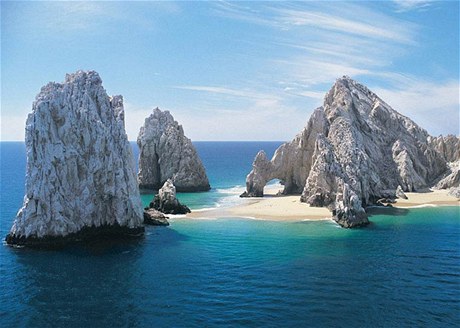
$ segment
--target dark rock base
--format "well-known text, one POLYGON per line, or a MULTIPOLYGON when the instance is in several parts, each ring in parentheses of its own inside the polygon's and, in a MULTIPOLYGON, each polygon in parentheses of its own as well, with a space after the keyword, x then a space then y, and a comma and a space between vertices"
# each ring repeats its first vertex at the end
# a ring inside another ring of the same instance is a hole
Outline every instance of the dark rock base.
POLYGON ((262 197, 264 196, 263 192, 249 192, 245 191, 238 197, 245 198, 258 197, 262 197))
POLYGON ((188 206, 184 205, 182 205, 176 198, 175 202, 162 202, 157 194, 154 198, 153 202, 149 203, 149 208, 154 209, 162 213, 167 214, 184 214, 191 213, 191 211, 188 206))
POLYGON ((146 208, 144 211, 144 224, 148 225, 163 226, 169 226, 168 217, 167 217, 162 213, 152 208, 146 208))
POLYGON ((8 245, 18 247, 26 247, 42 249, 52 249, 61 248, 71 244, 82 243, 89 242, 95 240, 97 241, 107 239, 113 240, 114 239, 118 240, 138 238, 143 236, 144 232, 144 227, 132 228, 116 224, 112 225, 105 225, 97 227, 93 226, 83 228, 79 231, 65 236, 46 236, 41 238, 33 237, 16 236, 9 234, 6 236, 5 240, 8 245))
MULTIPOLYGON (((176 186, 176 191, 179 192, 205 192, 210 190, 211 189, 210 185, 202 185, 204 186, 184 187, 176 186)), ((156 193, 161 188, 163 184, 159 185, 155 184, 139 184, 139 189, 140 187, 142 193, 142 191, 146 191, 150 192, 153 191, 156 193)))
POLYGON ((338 211, 334 210, 333 213, 333 220, 341 226, 341 227, 346 228, 352 228, 361 227, 365 226, 369 224, 368 216, 366 212, 362 212, 354 213, 356 212, 350 210, 346 212, 342 211, 338 211))

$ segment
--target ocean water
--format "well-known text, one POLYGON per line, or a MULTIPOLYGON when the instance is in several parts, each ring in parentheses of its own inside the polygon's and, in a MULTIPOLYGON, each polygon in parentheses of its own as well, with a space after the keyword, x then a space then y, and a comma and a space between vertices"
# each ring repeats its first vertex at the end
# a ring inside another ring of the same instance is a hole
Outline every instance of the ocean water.
MULTIPOLYGON (((457 327, 460 320, 460 215, 458 207, 428 207, 408 210, 373 210, 369 227, 352 230, 341 229, 330 221, 296 222, 277 222, 241 219, 194 220, 174 219, 170 227, 147 227, 145 238, 127 243, 109 243, 72 247, 59 251, 41 251, 0 246, 0 327, 457 327)), ((279 143, 203 143, 195 143, 206 167, 214 190, 207 194, 180 195, 195 208, 221 206, 237 197, 236 192, 243 184, 255 153, 264 147, 270 155, 279 143)), ((1 198, 0 235, 5 236, 22 201, 24 189, 24 145, 20 143, 1 143, 1 198)))

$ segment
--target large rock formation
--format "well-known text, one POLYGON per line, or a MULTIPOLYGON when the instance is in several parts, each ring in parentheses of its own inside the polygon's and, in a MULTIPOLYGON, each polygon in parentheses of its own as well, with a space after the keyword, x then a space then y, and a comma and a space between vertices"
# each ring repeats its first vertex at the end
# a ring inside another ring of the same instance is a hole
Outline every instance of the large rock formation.
MULTIPOLYGON (((262 196, 265 183, 274 178, 280 179, 284 186, 284 194, 302 193, 301 200, 313 206, 326 206, 331 209, 337 222, 345 227, 361 226, 368 222, 364 208, 382 198, 395 197, 396 189, 400 184, 402 191, 417 191, 434 185, 443 175, 451 173, 447 163, 459 157, 459 138, 453 136, 433 138, 410 119, 398 113, 367 88, 347 77, 339 78, 330 91, 326 94, 323 106, 314 111, 306 127, 294 140, 279 147, 270 162, 263 153, 257 154, 252 170, 247 177, 246 184, 247 189, 243 196, 262 196)), ((457 181, 454 177, 450 181, 457 181)))
POLYGON ((182 126, 177 123, 168 111, 161 112, 157 107, 150 116, 146 118, 143 126, 141 127, 137 141, 139 149, 139 164, 138 181, 140 188, 149 189, 158 189, 164 184, 167 179, 171 179, 179 192, 187 192, 206 191, 210 189, 209 182, 203 165, 190 139, 185 136, 182 126))
POLYGON ((38 246, 48 243, 58 243, 101 234, 137 234, 143 231, 143 219, 142 206, 136 179, 134 162, 131 147, 128 142, 124 127, 124 117, 123 100, 121 96, 109 97, 103 87, 99 75, 93 71, 85 72, 79 71, 74 74, 67 75, 64 83, 50 83, 42 88, 33 105, 32 113, 27 117, 25 138, 27 155, 26 192, 23 206, 19 211, 6 241, 11 244, 38 246))
POLYGON ((171 179, 168 179, 163 186, 159 191, 159 192, 154 198, 149 207, 159 211, 163 213, 170 214, 184 214, 192 212, 186 205, 182 205, 176 197, 176 189, 171 179))

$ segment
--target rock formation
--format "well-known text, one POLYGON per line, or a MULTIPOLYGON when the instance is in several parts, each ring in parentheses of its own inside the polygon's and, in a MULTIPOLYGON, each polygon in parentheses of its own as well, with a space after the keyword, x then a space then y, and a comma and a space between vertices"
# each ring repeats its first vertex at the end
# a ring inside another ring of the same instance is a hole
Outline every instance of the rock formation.
POLYGON ((400 185, 398 185, 398 186, 395 193, 396 195, 396 197, 400 198, 405 199, 407 200, 408 198, 402 189, 400 185))
POLYGON ((460 160, 460 138, 453 135, 446 135, 448 136, 428 137, 428 143, 448 162, 455 162, 460 160))
POLYGON ((157 210, 153 208, 145 208, 144 211, 144 224, 150 225, 161 226, 167 226, 169 225, 168 218, 164 214, 157 210))
POLYGON ((27 155, 26 190, 23 207, 19 211, 6 241, 10 244, 37 246, 48 243, 59 243, 91 236, 97 236, 101 233, 116 234, 137 234, 143 231, 142 205, 136 181, 134 161, 124 128, 123 98, 119 96, 109 97, 103 87, 99 75, 93 71, 85 72, 79 71, 74 74, 67 75, 64 83, 50 83, 42 88, 33 105, 32 112, 27 119, 25 136, 27 155))
POLYGON ((138 181, 140 188, 157 190, 164 184, 167 179, 171 179, 179 192, 187 192, 206 191, 210 189, 210 185, 203 165, 190 139, 185 136, 182 126, 177 123, 168 111, 161 112, 157 107, 150 116, 146 118, 143 126, 141 127, 137 142, 139 149, 139 164, 138 181))
POLYGON ((176 189, 171 179, 168 179, 163 186, 159 191, 158 195, 155 196, 153 202, 150 203, 150 208, 153 208, 163 213, 170 214, 184 214, 192 212, 187 206, 183 205, 177 200, 176 195, 176 189))
MULTIPOLYGON (((364 86, 347 77, 339 78, 330 91, 326 94, 323 106, 315 110, 303 131, 290 142, 279 147, 270 162, 262 152, 258 153, 246 181, 246 192, 241 196, 262 196, 264 186, 270 179, 278 178, 284 185, 284 194, 301 194, 301 200, 313 206, 327 206, 334 214, 335 220, 344 227, 360 226, 369 223, 364 208, 383 198, 395 198, 396 188, 400 185, 400 191, 415 191, 432 186, 445 175, 452 173, 447 163, 459 157, 459 138, 453 136, 433 138, 410 119, 398 113, 376 95, 364 86)), ((443 187, 459 185, 456 178, 450 178, 443 187)))

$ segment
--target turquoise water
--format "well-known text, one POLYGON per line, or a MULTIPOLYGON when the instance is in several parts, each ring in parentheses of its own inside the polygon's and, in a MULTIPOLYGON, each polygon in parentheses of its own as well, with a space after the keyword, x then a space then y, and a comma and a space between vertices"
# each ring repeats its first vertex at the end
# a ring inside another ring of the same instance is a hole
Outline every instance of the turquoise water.
MULTIPOLYGON (((221 206, 225 206, 238 201, 238 195, 244 191, 246 175, 251 171, 254 158, 259 150, 264 150, 270 157, 281 144, 281 142, 196 142, 194 143, 206 169, 207 174, 210 181, 211 189, 209 192, 199 193, 178 193, 178 199, 192 209, 214 208, 221 206)), ((144 205, 148 205, 154 195, 153 193, 144 193, 141 195, 144 205)), ((133 152, 136 159, 138 156, 138 151, 137 146, 133 143, 133 152)))
MULTIPOLYGON (((375 210, 371 218, 372 224, 365 229, 345 230, 328 221, 304 222, 275 222, 237 219, 195 220, 174 219, 170 227, 147 227, 145 238, 131 243, 94 244, 57 251, 40 251, 0 247, 0 275, 1 279, 0 322, 2 327, 321 327, 456 327, 460 321, 460 215, 458 207, 437 207, 406 210, 375 210)), ((5 234, 22 199, 23 168, 19 165, 23 156, 23 145, 1 143, 1 235, 5 234)), ((221 144, 212 149, 225 157, 227 145, 221 144)), ((224 170, 214 167, 202 156, 209 173, 224 170)), ((235 186, 245 181, 243 176, 239 181, 235 174, 235 186)), ((223 183, 215 188, 231 188, 223 183)))

